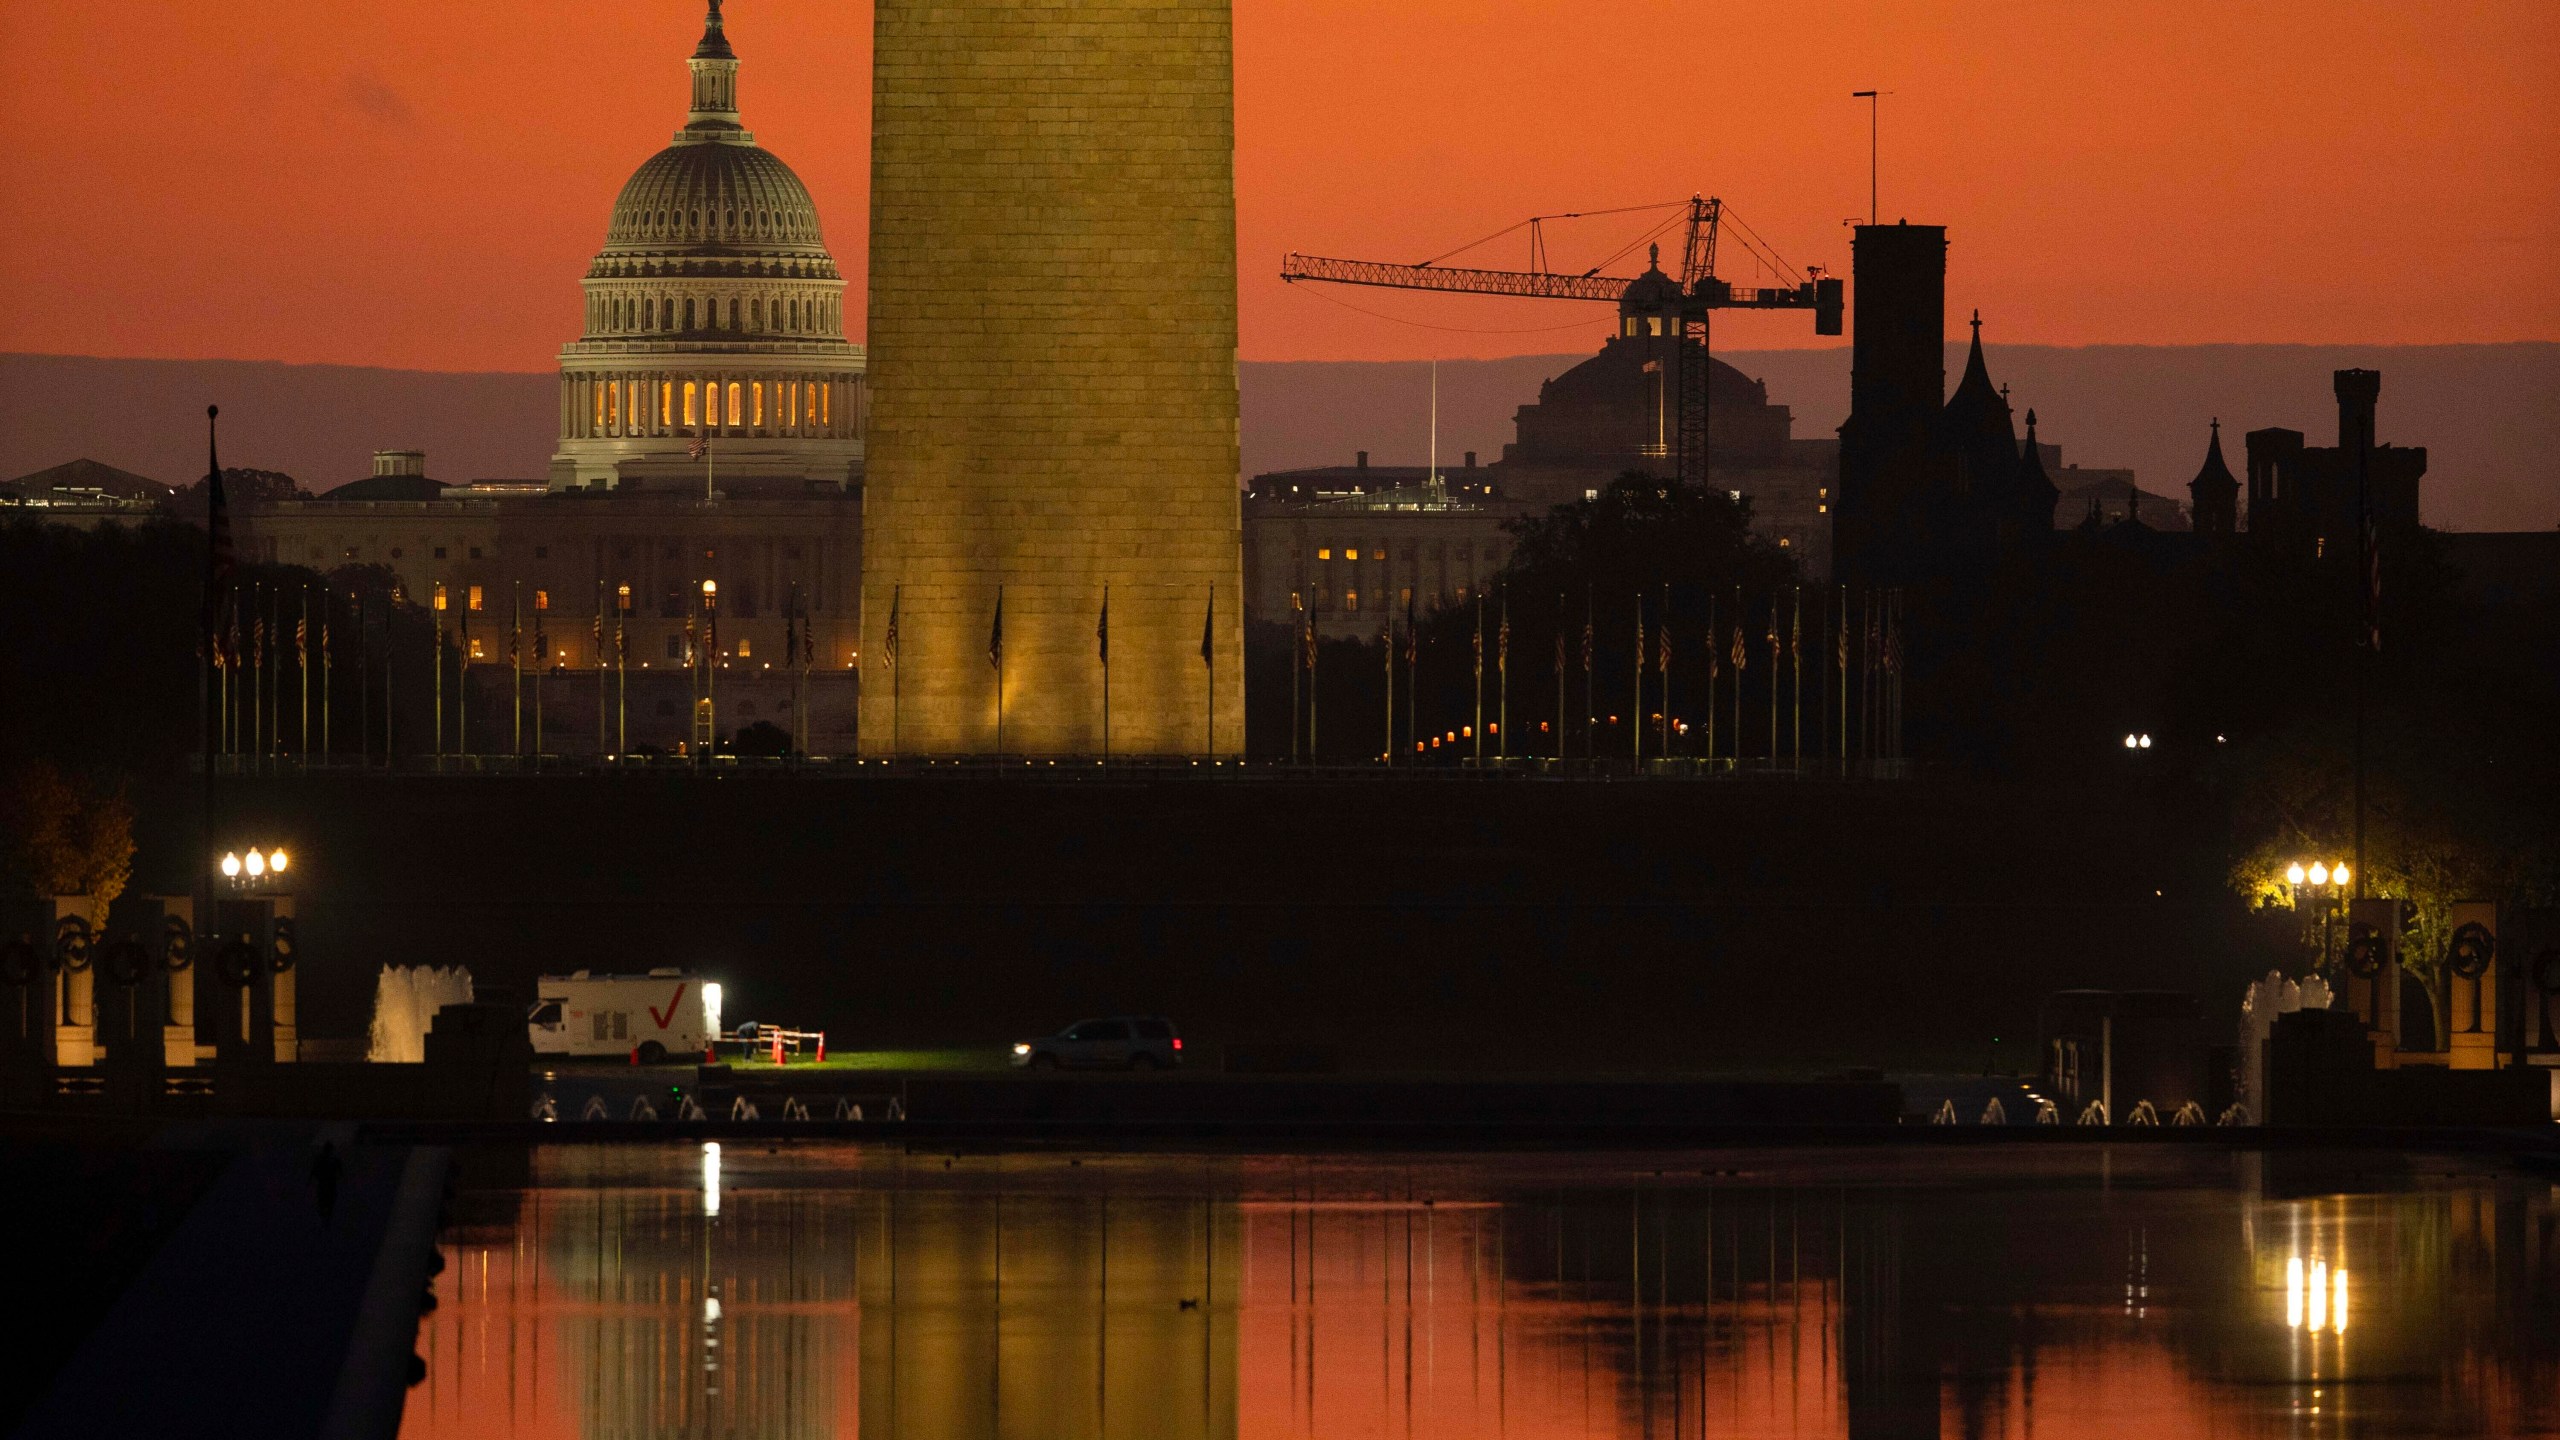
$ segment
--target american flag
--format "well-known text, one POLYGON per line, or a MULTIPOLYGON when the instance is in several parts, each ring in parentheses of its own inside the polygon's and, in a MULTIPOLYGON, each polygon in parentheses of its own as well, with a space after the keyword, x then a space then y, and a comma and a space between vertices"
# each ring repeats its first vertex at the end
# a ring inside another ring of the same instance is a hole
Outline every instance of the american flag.
POLYGON ((708 453, 708 438, 703 436, 695 436, 688 448, 689 458, 697 460, 703 459, 708 453))

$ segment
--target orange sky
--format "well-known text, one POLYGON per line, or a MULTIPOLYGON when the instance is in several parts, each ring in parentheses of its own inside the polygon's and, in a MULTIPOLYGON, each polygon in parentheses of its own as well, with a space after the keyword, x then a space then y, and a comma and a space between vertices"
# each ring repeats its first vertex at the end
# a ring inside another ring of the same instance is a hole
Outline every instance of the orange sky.
MULTIPOLYGON (((1665 0, 1240 0, 1237 21, 1243 352, 1247 360, 1480 356, 1582 349, 1602 331, 1593 307, 1285 287, 1272 278, 1285 249, 1417 260, 1531 214, 1720 194, 1793 262, 1848 263, 1841 220, 1866 208, 1866 112, 1849 90, 1885 87, 1883 214, 1951 226, 1950 318, 1977 303, 2009 343, 2269 341, 2413 343, 2560 338, 2560 7, 2549 0, 1824 0, 1788 5, 1713 5, 1665 0)), ((684 56, 699 24, 691 0, 439 0, 430 6, 279 0, 244 6, 141 0, 22 0, 0 9, 22 137, 0 200, 0 350, 544 371, 579 319, 577 287, 619 182, 682 121, 684 56)), ((869 6, 825 0, 734 0, 746 121, 808 181, 861 310, 869 6)), ((1804 316, 1726 314, 1720 349, 1811 343, 1804 316)), ((1554 236, 1558 264, 1595 260, 1628 234, 1624 221, 1554 236)))

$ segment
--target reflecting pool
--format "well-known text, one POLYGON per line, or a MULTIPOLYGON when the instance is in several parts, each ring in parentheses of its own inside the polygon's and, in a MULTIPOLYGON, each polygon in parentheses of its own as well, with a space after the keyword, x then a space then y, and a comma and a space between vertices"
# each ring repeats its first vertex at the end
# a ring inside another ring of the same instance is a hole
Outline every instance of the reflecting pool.
POLYGON ((461 1193, 403 1431, 410 1440, 456 1437, 1349 1437, 2240 1436, 2560 1434, 2560 1186, 2497 1162, 2370 1153, 2267 1154, 2155 1146, 1853 1149, 1526 1155, 968 1153, 817 1144, 560 1146, 533 1153, 521 1184, 461 1193))

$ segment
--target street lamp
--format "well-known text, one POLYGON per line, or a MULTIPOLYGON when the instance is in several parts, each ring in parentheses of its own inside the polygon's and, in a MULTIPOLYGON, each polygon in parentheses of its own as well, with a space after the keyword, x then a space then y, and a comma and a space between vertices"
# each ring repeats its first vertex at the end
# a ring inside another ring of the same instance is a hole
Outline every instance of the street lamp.
POLYGON ((262 883, 282 878, 292 861, 289 853, 282 847, 267 849, 251 845, 242 851, 226 851, 217 862, 219 872, 233 889, 246 892, 260 888, 262 883))
POLYGON ((2321 967, 2324 972, 2330 969, 2336 918, 2344 903, 2345 892, 2350 880, 2350 868, 2344 861, 2334 865, 2315 860, 2307 865, 2299 861, 2290 863, 2285 872, 2289 905, 2293 902, 2292 889, 2307 885, 2315 891, 2326 890, 2326 895, 2315 894, 2315 900, 2320 905, 2323 924, 2321 967))

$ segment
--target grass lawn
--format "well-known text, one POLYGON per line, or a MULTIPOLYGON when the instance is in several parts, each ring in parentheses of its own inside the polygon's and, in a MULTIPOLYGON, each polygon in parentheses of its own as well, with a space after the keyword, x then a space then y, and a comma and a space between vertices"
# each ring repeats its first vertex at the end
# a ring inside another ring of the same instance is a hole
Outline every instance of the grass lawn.
POLYGON ((724 1056, 736 1072, 815 1071, 1001 1071, 1009 1068, 1007 1051, 997 1048, 959 1049, 858 1050, 854 1051, 830 1050, 823 1063, 802 1055, 777 1068, 766 1060, 724 1056))

